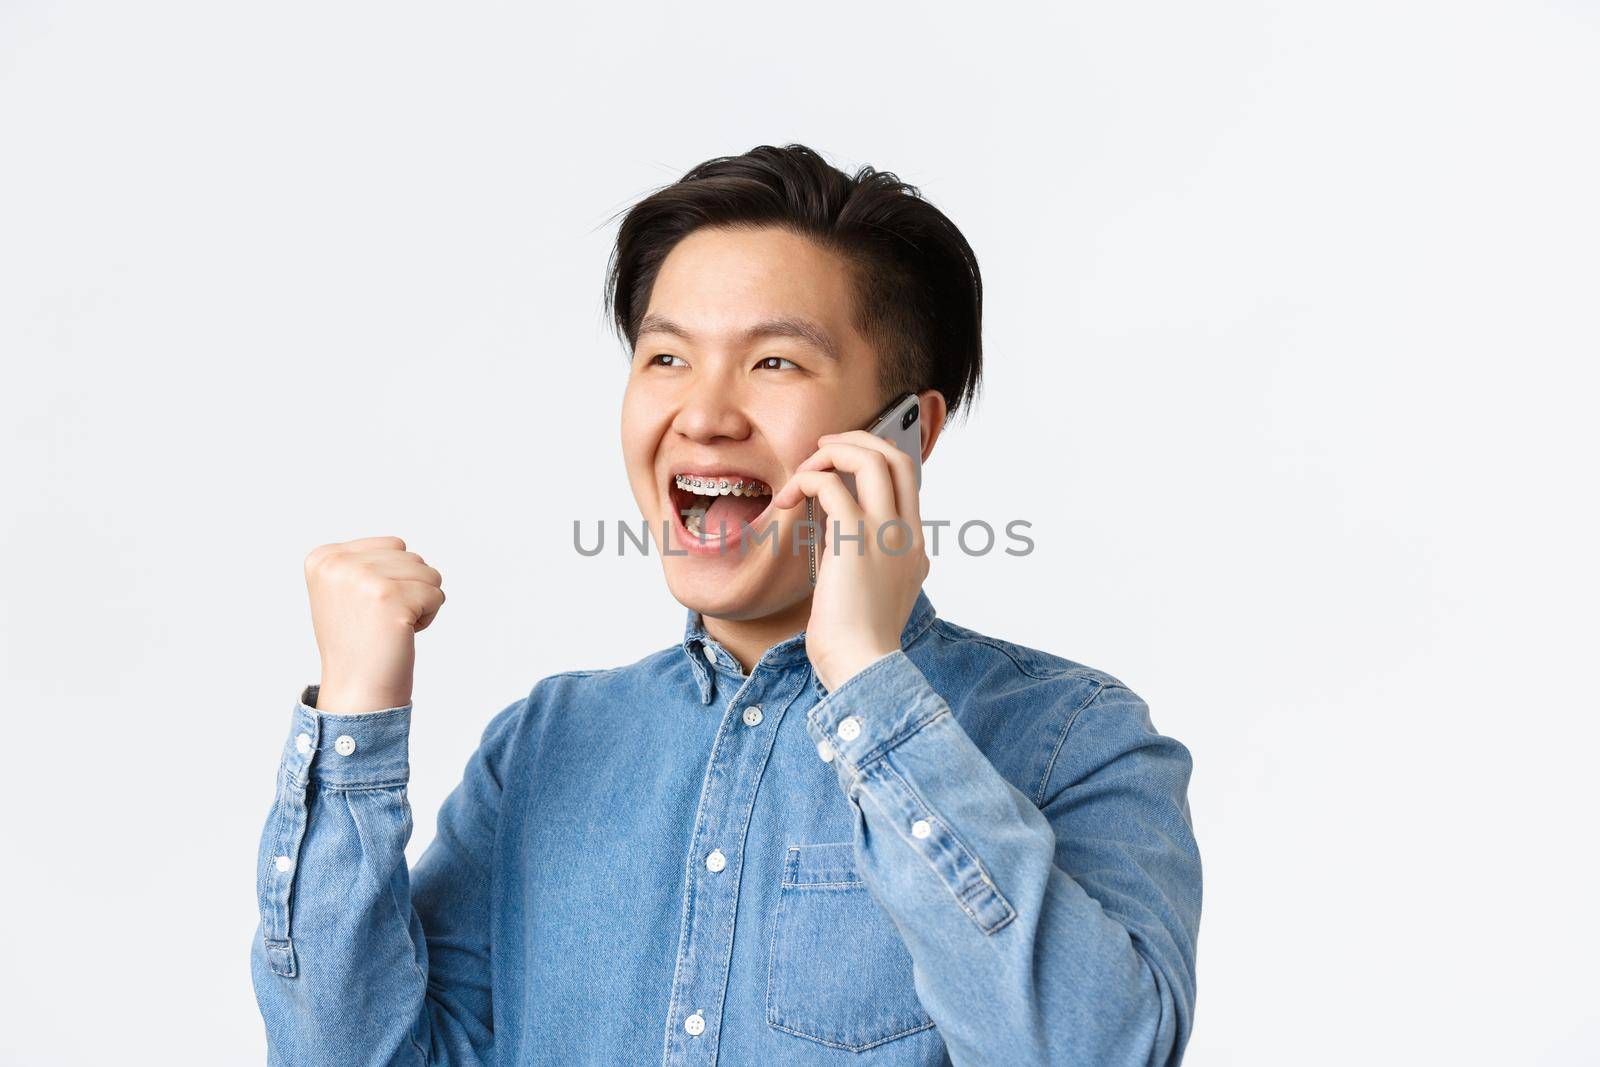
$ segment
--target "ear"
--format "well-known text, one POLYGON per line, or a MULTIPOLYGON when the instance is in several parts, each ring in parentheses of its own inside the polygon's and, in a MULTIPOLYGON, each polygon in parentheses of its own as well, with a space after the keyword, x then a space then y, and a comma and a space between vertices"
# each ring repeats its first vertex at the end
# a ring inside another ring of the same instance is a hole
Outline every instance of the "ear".
POLYGON ((919 420, 921 427, 921 459, 925 463, 929 457, 936 442, 942 432, 948 412, 947 402, 941 392, 931 389, 919 391, 919 420))

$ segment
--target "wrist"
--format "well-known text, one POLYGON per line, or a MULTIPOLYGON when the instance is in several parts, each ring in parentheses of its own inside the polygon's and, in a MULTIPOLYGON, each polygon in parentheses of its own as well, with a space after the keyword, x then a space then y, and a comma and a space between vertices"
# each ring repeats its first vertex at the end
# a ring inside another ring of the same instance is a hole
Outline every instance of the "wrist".
POLYGON ((315 697, 314 710, 331 714, 347 715, 368 713, 411 704, 411 693, 406 689, 348 686, 337 684, 319 684, 315 697))
POLYGON ((821 662, 813 661, 813 666, 824 687, 831 692, 837 690, 872 664, 899 649, 899 645, 887 646, 874 644, 860 646, 822 658, 821 662))

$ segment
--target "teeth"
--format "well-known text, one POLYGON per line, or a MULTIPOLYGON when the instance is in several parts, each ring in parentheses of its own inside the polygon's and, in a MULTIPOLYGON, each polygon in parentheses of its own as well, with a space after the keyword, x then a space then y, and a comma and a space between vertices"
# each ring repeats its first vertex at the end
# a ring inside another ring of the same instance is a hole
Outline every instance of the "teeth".
POLYGON ((705 496, 731 495, 749 497, 770 495, 771 489, 759 481, 739 479, 731 481, 725 478, 717 479, 680 475, 675 477, 675 483, 678 488, 705 496))

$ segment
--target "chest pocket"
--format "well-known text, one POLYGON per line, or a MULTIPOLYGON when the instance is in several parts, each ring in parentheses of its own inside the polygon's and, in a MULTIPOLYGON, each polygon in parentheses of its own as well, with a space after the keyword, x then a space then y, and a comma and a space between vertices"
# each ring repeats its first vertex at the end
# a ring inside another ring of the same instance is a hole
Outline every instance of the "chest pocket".
POLYGON ((853 842, 791 845, 787 851, 772 933, 766 1001, 766 1020, 774 1028, 834 1047, 858 1052, 935 1026, 915 994, 912 959, 893 924, 856 874, 853 842))

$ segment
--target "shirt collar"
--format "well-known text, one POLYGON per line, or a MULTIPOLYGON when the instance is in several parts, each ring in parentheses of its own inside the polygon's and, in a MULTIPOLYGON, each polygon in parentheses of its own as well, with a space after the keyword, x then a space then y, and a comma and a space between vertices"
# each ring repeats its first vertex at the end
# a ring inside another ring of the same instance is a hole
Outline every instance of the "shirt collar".
MULTIPOLYGON (((738 675, 741 669, 730 653, 712 638, 704 628, 700 613, 688 608, 682 647, 690 666, 702 704, 710 703, 714 689, 711 658, 715 660, 717 669, 731 675, 738 675)), ((937 614, 925 591, 920 590, 901 635, 901 648, 907 648, 927 630, 937 614)), ((805 661, 805 632, 801 631, 768 649, 757 665, 784 666, 805 661)))

